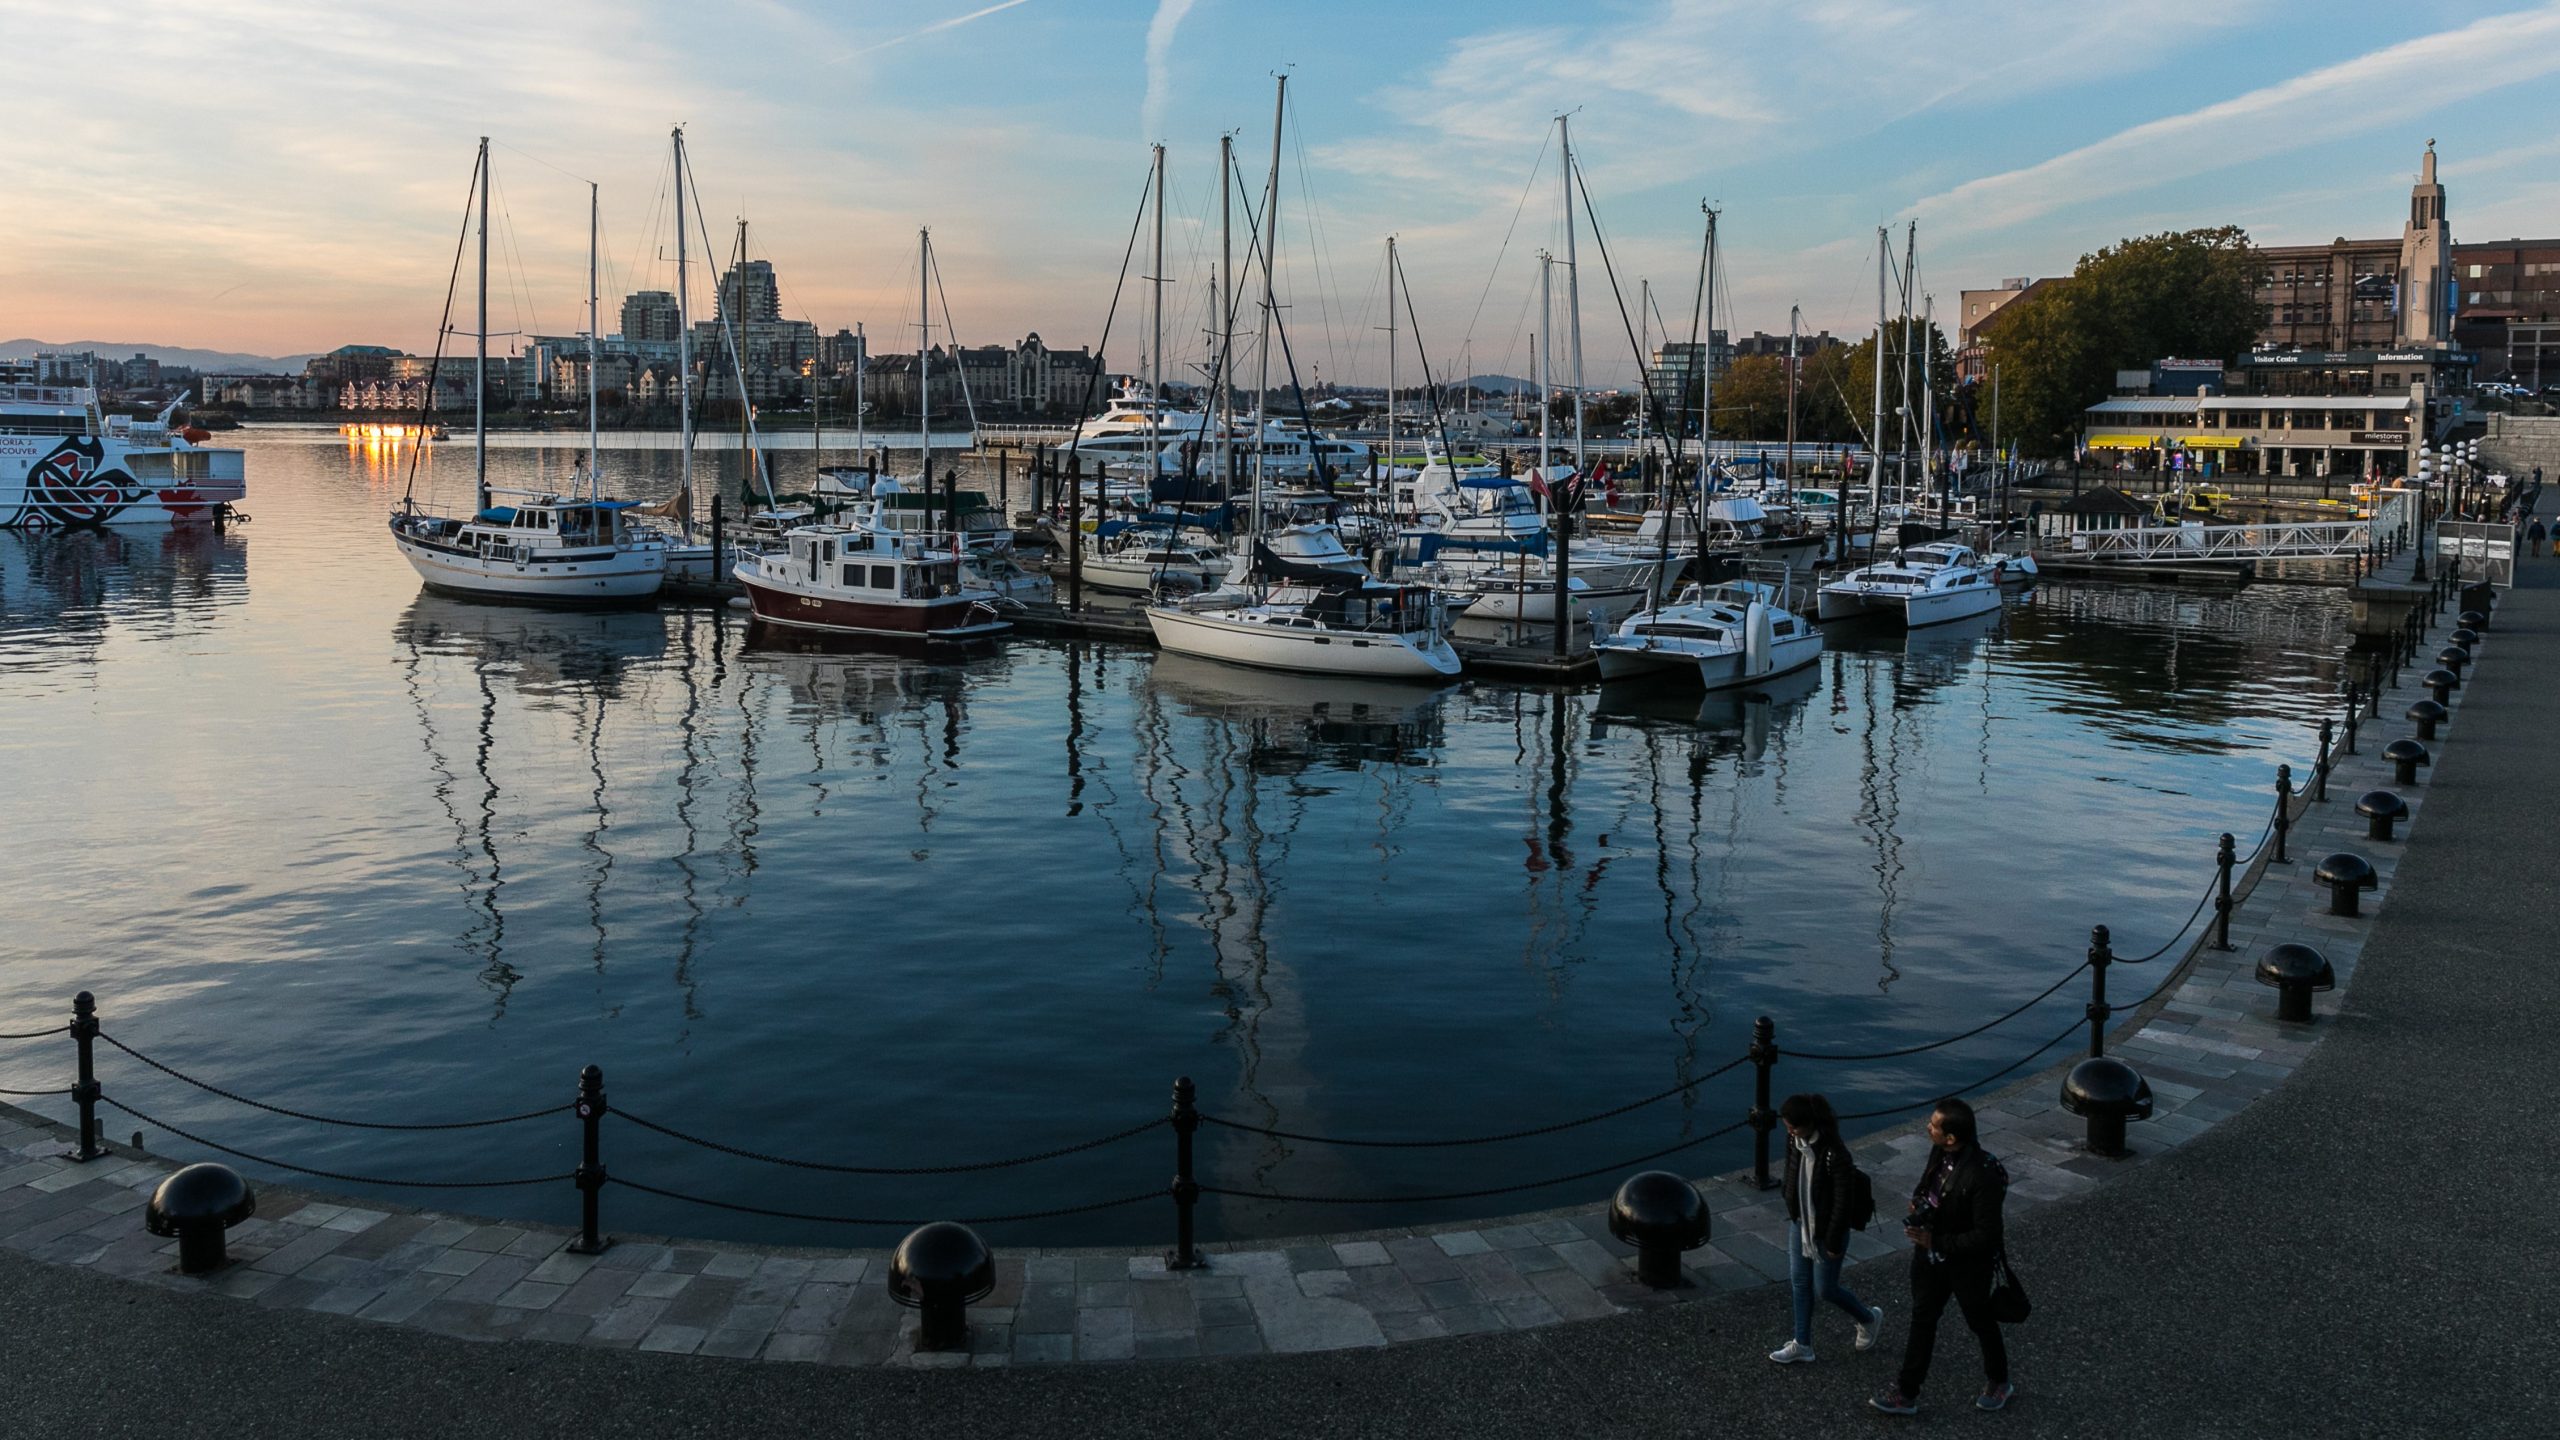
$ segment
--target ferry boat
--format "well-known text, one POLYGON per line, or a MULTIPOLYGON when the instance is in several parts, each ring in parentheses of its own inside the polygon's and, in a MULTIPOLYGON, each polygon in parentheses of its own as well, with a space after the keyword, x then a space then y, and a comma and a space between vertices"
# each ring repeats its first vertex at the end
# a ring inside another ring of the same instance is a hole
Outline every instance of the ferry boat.
POLYGON ((204 447, 205 430, 169 428, 175 405, 150 420, 101 413, 94 389, 11 383, 0 387, 0 528, 41 530, 98 526, 135 527, 218 519, 245 496, 245 455, 237 448, 204 447))
POLYGON ((733 568, 758 620, 797 629, 939 641, 962 641, 997 635, 1009 629, 993 593, 966 587, 962 571, 963 555, 946 538, 819 523, 788 531, 784 547, 745 558, 733 568))

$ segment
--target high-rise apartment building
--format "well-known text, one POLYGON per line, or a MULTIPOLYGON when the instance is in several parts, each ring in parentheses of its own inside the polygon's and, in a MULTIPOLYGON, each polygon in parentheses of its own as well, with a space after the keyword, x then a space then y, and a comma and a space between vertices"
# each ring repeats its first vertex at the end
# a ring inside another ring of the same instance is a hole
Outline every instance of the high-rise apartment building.
POLYGON ((623 301, 621 313, 621 334, 626 341, 638 344, 674 344, 679 340, 681 328, 680 313, 676 297, 671 293, 653 290, 634 293, 623 301))

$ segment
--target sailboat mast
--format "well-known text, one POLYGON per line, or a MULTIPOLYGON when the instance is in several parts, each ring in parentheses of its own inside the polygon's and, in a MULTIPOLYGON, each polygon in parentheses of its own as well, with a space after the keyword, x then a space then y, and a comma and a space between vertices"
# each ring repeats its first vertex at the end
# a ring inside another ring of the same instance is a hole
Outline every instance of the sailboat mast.
POLYGON ((475 369, 475 515, 490 508, 486 466, 486 435, 488 280, 489 140, 484 135, 479 142, 478 280, 475 369))
POLYGON ((1163 468, 1164 448, 1162 419, 1165 400, 1163 385, 1163 301, 1164 267, 1165 147, 1159 142, 1153 146, 1153 220, 1150 322, 1151 326, 1150 403, 1148 414, 1149 452, 1152 472, 1160 474, 1163 468))
POLYGON ((590 501, 600 498, 599 462, 598 455, 599 402, 598 398, 600 311, 598 260, 600 216, 599 186, 591 181, 590 232, 590 315, 587 352, 589 419, 588 472, 590 501))
POLYGON ((867 368, 867 339, 862 322, 857 322, 856 330, 857 346, 854 382, 854 400, 857 440, 857 460, 867 452, 867 438, 865 408, 865 372, 867 368))
POLYGON ((930 282, 930 248, 929 229, 919 229, 919 298, 920 336, 918 346, 918 409, 920 440, 920 471, 929 509, 932 481, 930 458, 931 433, 929 392, 930 282))
MULTIPOLYGON (((1881 505, 1882 439, 1881 429, 1887 325, 1887 277, 1889 230, 1881 225, 1878 229, 1877 273, 1877 327, 1872 366, 1874 382, 1871 422, 1868 434, 1871 451, 1870 483, 1868 501, 1872 511, 1881 505)), ((1848 538, 1844 531, 1842 539, 1844 557, 1848 538)))
POLYGON ((1784 474, 1791 502, 1796 483, 1796 445, 1798 409, 1800 305, 1791 305, 1788 347, 1788 380, 1784 474))
POLYGON ((673 129, 675 208, 677 239, 677 270, 680 437, 680 472, 686 528, 689 534, 694 526, 693 423, 691 404, 692 361, 690 342, 689 293, 689 266, 686 237, 686 182, 683 132, 680 126, 673 129))
POLYGON ((1653 387, 1653 368, 1649 360, 1650 279, 1641 279, 1638 318, 1639 331, 1637 349, 1641 397, 1636 407, 1638 454, 1642 455, 1647 419, 1653 387))
POLYGON ((1911 483, 1910 462, 1913 428, 1916 422, 1911 383, 1911 368, 1916 248, 1916 224, 1914 220, 1907 231, 1905 261, 1901 271, 1900 297, 1903 338, 1900 371, 1902 453, 1897 468, 1898 489, 1903 492, 1906 504, 1911 483))
POLYGON ((1574 466, 1575 483, 1579 485, 1586 469, 1584 406, 1585 375, 1578 300, 1578 272, 1575 209, 1573 202, 1574 165, 1569 138, 1569 116, 1558 116, 1565 226, 1567 282, 1567 316, 1572 374, 1574 466))
POLYGON ((1539 400, 1539 467, 1542 482, 1552 460, 1552 405, 1554 385, 1552 347, 1553 314, 1551 281, 1553 264, 1552 253, 1540 250, 1539 295, 1540 325, 1533 342, 1535 346, 1534 362, 1539 400))
MULTIPOLYGON (((1712 464, 1712 434, 1713 336, 1716 307, 1715 277, 1717 272, 1719 211, 1709 205, 1701 204, 1706 220, 1706 245, 1707 271, 1703 288, 1706 330, 1702 340, 1704 351, 1692 357, 1701 369, 1700 391, 1701 401, 1700 418, 1701 457, 1695 498, 1698 508, 1699 534, 1703 543, 1706 500, 1712 464)), ((1669 518, 1666 506, 1666 525, 1669 518)))
POLYGON ((1396 239, 1391 234, 1386 241, 1386 294, 1388 349, 1388 375, 1385 474, 1389 487, 1389 502, 1393 502, 1392 479, 1396 452, 1398 372, 1397 361, 1396 291, 1396 239))
POLYGON ((1277 232, 1277 205, 1282 149, 1282 128, 1285 122, 1286 74, 1277 76, 1272 152, 1264 205, 1264 239, 1262 260, 1263 310, 1258 359, 1259 372, 1254 410, 1254 476, 1251 533, 1259 537, 1264 487, 1271 330, 1276 320, 1276 297, 1274 281, 1274 256, 1277 232))
POLYGON ((1217 469, 1221 496, 1231 482, 1232 406, 1232 353, 1236 291, 1232 243, 1233 135, 1220 136, 1221 256, 1219 306, 1218 423, 1217 469))
MULTIPOLYGON (((1917 342, 1920 350, 1920 426, 1919 435, 1923 483, 1925 489, 1937 468, 1934 423, 1934 392, 1932 382, 1931 333, 1933 328, 1934 298, 1923 295, 1917 342)), ((1940 521, 1944 521, 1944 507, 1942 503, 1940 521)))

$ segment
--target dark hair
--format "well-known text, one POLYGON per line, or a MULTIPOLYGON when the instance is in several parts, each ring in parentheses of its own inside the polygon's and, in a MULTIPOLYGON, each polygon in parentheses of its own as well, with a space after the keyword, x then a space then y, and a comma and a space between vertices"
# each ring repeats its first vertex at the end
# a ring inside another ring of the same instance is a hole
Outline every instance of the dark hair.
POLYGON ((1787 1097, 1779 1107, 1779 1115, 1789 1126, 1818 1135, 1828 1135, 1836 1132, 1837 1123, 1833 1110, 1826 1097, 1820 1094, 1800 1093, 1787 1097))
POLYGON ((1957 1139, 1960 1145, 1970 1147, 1977 1142, 1977 1124, 1974 1108, 1961 1097, 1947 1096, 1935 1102, 1934 1113, 1942 1118, 1942 1128, 1957 1139))

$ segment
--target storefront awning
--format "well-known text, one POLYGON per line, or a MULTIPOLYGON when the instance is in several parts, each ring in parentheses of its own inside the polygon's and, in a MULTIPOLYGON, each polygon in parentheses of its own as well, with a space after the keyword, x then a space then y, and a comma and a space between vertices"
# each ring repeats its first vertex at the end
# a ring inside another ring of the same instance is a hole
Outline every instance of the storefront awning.
POLYGON ((2090 435, 2086 443, 2088 449, 2145 449, 2158 448, 2161 443, 2160 437, 2139 435, 2111 434, 2090 435))
POLYGON ((2192 435, 2179 438, 2178 442, 2182 447, 2191 450, 2234 450, 2243 448, 2243 437, 2227 435, 2192 435))

